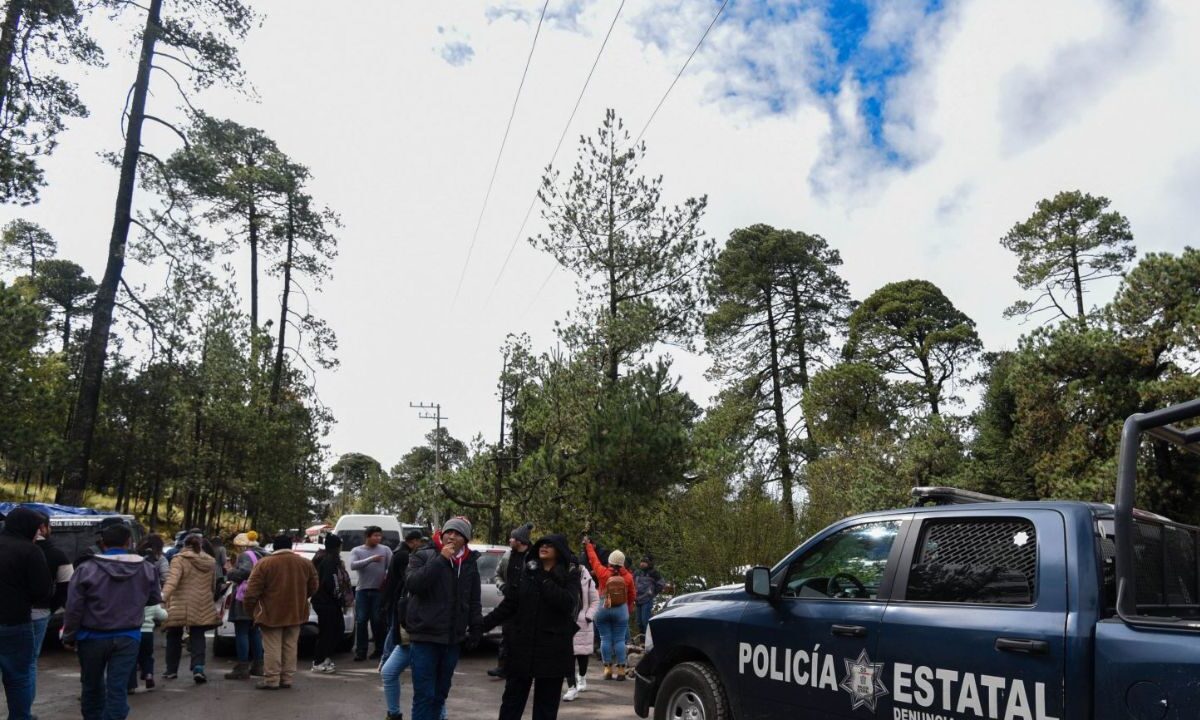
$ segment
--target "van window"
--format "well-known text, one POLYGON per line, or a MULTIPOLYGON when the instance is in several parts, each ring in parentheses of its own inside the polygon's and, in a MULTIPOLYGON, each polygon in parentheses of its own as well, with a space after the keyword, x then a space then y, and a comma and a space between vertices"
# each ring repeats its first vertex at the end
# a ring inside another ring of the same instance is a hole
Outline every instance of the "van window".
POLYGON ((842 530, 827 538, 791 564, 784 579, 782 597, 828 599, 875 599, 878 595, 889 557, 902 521, 895 520, 860 524, 842 530))
MULTIPOLYGON (((365 543, 364 529, 345 529, 336 533, 343 541, 342 552, 347 552, 365 543)), ((390 530, 383 530, 383 544, 394 550, 397 548, 400 542, 400 535, 398 531, 390 530)))
POLYGON ((495 584, 495 577, 496 571, 503 554, 502 552, 483 552, 477 560, 477 566, 481 582, 485 584, 495 584))
POLYGON ((923 523, 921 540, 910 572, 906 598, 912 601, 979 604, 1030 605, 1036 598, 1037 574, 1037 547, 1035 527, 1028 519, 955 518, 950 520, 929 520, 923 523))

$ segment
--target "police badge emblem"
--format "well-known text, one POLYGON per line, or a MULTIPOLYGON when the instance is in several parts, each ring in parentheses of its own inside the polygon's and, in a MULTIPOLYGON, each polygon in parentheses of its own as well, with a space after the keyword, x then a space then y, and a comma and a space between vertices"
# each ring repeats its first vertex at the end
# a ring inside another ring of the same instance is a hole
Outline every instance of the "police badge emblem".
POLYGON ((852 711, 864 706, 873 712, 876 708, 878 698, 888 694, 888 690, 883 683, 882 678, 884 663, 872 663, 864 648, 856 660, 844 659, 846 675, 839 686, 850 694, 852 703, 852 711))

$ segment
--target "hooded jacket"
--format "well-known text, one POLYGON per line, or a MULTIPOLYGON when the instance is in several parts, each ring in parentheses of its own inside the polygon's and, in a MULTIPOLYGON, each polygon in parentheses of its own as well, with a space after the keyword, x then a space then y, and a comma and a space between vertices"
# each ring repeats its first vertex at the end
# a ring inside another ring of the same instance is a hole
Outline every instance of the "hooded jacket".
POLYGON ((408 599, 406 605, 406 625, 412 642, 426 642, 450 645, 464 642, 470 629, 479 627, 482 619, 481 590, 477 561, 479 553, 467 547, 462 561, 449 561, 442 557, 435 544, 421 549, 410 557, 405 582, 408 599))
POLYGON ((574 636, 573 649, 575 655, 591 655, 594 650, 594 641, 595 633, 593 625, 595 616, 600 607, 600 597, 594 580, 589 572, 584 568, 580 566, 580 582, 581 602, 576 620, 578 630, 574 636))
POLYGON ((215 588, 215 563, 213 557, 205 553, 187 549, 177 554, 171 564, 167 581, 162 591, 168 613, 165 627, 214 627, 222 623, 216 610, 213 596, 215 588))
POLYGON ((76 634, 80 629, 95 631, 140 630, 144 621, 146 606, 159 604, 162 600, 156 568, 138 555, 125 553, 115 555, 99 554, 77 568, 70 582, 63 624, 63 641, 72 645, 76 634))
POLYGON ((41 519, 38 514, 26 508, 17 507, 10 512, 5 520, 4 528, 0 535, 0 625, 16 625, 29 623, 32 604, 46 604, 53 596, 53 582, 44 553, 33 543, 41 519))
POLYGON ((563 535, 550 535, 539 540, 530 551, 515 586, 509 588, 499 606, 483 620, 484 632, 508 621, 514 621, 509 654, 505 661, 505 668, 509 674, 522 677, 565 677, 574 672, 573 641, 578 630, 577 613, 582 604, 580 568, 574 561, 563 535), (544 544, 552 545, 558 551, 559 559, 551 570, 545 571, 535 549, 544 544))
POLYGON ((644 570, 640 568, 634 571, 634 577, 636 588, 636 605, 642 605, 651 603, 657 595, 662 592, 666 584, 660 573, 651 565, 644 570))

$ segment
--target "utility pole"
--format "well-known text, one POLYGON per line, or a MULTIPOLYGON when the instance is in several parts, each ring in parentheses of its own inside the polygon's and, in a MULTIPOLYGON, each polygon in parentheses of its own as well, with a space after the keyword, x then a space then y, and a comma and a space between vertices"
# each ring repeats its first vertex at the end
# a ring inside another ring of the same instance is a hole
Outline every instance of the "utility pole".
MULTIPOLYGON (((442 420, 449 419, 441 414, 441 403, 416 403, 410 402, 409 407, 420 410, 419 417, 423 419, 435 419, 435 485, 441 487, 441 467, 440 446, 441 434, 440 432, 442 420), (435 411, 430 414, 429 410, 435 411)), ((433 518, 438 521, 440 526, 440 518, 433 518)))

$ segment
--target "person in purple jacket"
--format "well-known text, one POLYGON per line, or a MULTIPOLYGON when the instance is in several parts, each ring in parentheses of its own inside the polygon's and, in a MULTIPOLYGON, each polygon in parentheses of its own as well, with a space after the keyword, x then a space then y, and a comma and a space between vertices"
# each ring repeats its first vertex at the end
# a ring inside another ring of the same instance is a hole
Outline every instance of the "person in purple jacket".
POLYGON ((114 524, 104 529, 101 538, 101 552, 77 568, 68 588, 63 630, 63 646, 77 652, 81 670, 81 708, 83 720, 123 720, 128 716, 127 681, 137 660, 145 606, 161 604, 162 598, 156 568, 129 550, 131 531, 125 524, 114 524))

